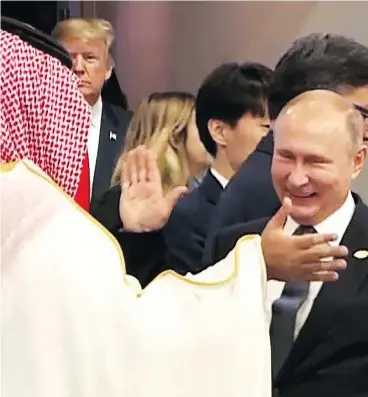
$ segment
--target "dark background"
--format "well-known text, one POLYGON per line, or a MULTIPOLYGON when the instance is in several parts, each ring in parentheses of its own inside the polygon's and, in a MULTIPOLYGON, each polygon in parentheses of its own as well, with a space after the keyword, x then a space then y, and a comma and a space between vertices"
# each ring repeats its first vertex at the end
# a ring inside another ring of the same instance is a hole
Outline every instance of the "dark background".
POLYGON ((1 3, 1 14, 5 16, 13 18, 29 24, 46 33, 50 33, 58 20, 66 19, 69 16, 67 10, 67 5, 65 6, 66 12, 64 15, 62 8, 64 6, 61 1, 58 8, 58 1, 3 1, 1 3))

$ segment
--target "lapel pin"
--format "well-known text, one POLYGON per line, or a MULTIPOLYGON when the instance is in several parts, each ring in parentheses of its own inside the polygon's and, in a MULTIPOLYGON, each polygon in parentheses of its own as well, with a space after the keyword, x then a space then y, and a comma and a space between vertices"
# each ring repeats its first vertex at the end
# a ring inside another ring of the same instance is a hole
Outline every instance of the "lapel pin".
POLYGON ((109 131, 109 140, 112 141, 110 140, 116 141, 117 137, 116 133, 114 133, 111 131, 109 131))
POLYGON ((359 250, 357 251, 352 255, 356 258, 359 259, 366 259, 368 256, 368 251, 366 250, 359 250))

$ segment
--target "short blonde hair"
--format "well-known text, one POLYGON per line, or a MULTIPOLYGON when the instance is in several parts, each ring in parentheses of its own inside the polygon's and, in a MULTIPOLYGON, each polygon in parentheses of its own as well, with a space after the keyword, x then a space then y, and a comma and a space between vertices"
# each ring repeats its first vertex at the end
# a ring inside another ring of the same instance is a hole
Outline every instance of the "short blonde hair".
POLYGON ((63 41, 66 37, 81 38, 85 40, 94 39, 101 39, 105 42, 109 56, 112 62, 111 50, 115 37, 115 32, 111 23, 103 19, 94 19, 72 18, 59 22, 52 31, 52 35, 58 42, 63 41))
POLYGON ((119 184, 121 173, 123 168, 126 155, 129 151, 140 145, 144 145, 149 148, 153 149, 157 157, 158 165, 162 180, 162 185, 165 192, 174 187, 188 182, 188 159, 184 157, 187 138, 187 128, 193 117, 195 105, 195 98, 192 94, 184 92, 164 92, 151 94, 149 98, 143 101, 135 113, 130 123, 125 140, 123 150, 117 162, 111 181, 112 186, 119 184))

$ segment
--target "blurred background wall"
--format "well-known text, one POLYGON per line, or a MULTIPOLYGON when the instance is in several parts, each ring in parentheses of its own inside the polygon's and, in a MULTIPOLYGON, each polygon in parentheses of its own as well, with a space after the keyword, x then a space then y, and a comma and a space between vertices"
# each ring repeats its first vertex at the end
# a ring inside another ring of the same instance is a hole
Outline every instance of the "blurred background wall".
POLYGON ((226 1, 208 2, 182 1, 160 2, 150 1, 122 2, 83 2, 83 15, 102 17, 111 20, 116 28, 117 37, 115 51, 117 74, 121 85, 134 106, 148 93, 154 90, 171 88, 178 89, 196 90, 204 75, 221 62, 232 60, 238 61, 255 60, 273 66, 281 54, 295 38, 310 32, 330 32, 348 35, 368 45, 368 1, 315 1, 305 2, 289 1, 285 2, 269 1, 230 2, 226 1))
MULTIPOLYGON (((106 18, 112 22, 116 30, 116 42, 113 50, 116 66, 116 74, 121 87, 128 99, 130 107, 134 109, 144 97, 153 91, 181 89, 191 91, 195 93, 204 76, 220 63, 227 61, 244 61, 249 60, 262 62, 273 67, 277 60, 295 38, 311 32, 328 32, 344 34, 368 45, 368 1, 284 1, 255 1, 241 2, 225 1, 207 2, 185 1, 81 1, 58 1, 26 2, 2 1, 2 13, 21 13, 23 19, 38 26, 43 26, 45 31, 51 29, 56 21, 70 16, 97 17, 106 18)), ((356 189, 368 200, 368 164, 363 173, 355 184, 356 189)))

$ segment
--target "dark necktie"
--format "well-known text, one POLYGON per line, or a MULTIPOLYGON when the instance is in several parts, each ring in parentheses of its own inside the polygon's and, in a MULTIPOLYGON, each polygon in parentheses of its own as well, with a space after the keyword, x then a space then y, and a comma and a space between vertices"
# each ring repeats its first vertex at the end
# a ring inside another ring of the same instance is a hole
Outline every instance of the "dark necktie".
MULTIPOLYGON (((290 351, 294 341, 294 337, 296 317, 299 309, 308 296, 309 286, 309 282, 289 282, 285 284, 281 297, 274 302, 272 308, 272 317, 270 329, 272 356, 272 369, 273 379, 275 379, 290 351)), ((301 235, 309 233, 316 233, 316 230, 311 226, 300 225, 293 234, 296 235, 301 235)))

